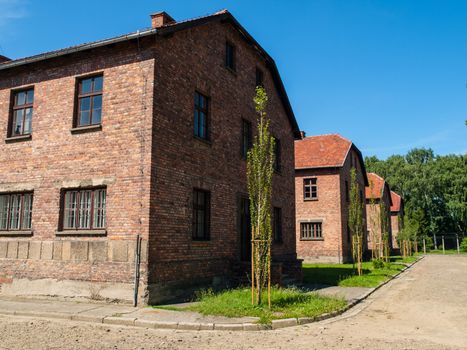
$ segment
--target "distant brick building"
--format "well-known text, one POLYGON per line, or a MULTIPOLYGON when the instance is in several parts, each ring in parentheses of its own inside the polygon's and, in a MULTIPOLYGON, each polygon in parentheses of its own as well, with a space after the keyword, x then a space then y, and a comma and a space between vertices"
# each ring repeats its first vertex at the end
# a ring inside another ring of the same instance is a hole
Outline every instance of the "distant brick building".
POLYGON ((402 227, 403 223, 404 211, 403 201, 402 197, 395 192, 391 190, 391 198, 392 204, 390 208, 391 214, 391 221, 392 239, 393 249, 399 249, 397 238, 398 233, 402 227))
POLYGON ((369 250, 378 249, 382 249, 382 245, 380 244, 382 236, 381 227, 381 216, 384 215, 388 224, 390 249, 392 249, 391 211, 390 210, 392 203, 389 185, 387 183, 382 177, 374 173, 367 173, 369 184, 365 189, 366 203, 367 229, 367 242, 369 250), (381 214, 380 203, 384 204, 385 213, 381 214))
POLYGON ((356 170, 357 178, 360 188, 360 194, 363 202, 365 187, 368 183, 364 164, 361 153, 357 147, 349 140, 337 134, 307 137, 301 140, 295 141, 295 180, 296 202, 296 225, 297 251, 298 257, 307 262, 346 262, 352 260, 351 249, 351 237, 348 224, 348 214, 350 183, 350 171, 353 166, 356 170))
POLYGON ((74 297, 97 295, 104 298, 129 300, 133 298, 136 268, 135 255, 140 257, 139 300, 156 302, 172 297, 194 285, 223 282, 242 272, 242 261, 249 261, 250 239, 245 157, 255 131, 256 114, 252 100, 257 85, 264 85, 269 95, 268 114, 271 120, 271 131, 278 141, 276 170, 273 181, 273 195, 275 238, 273 249, 274 270, 289 274, 301 271, 295 250, 294 164, 294 139, 300 137, 298 126, 274 61, 235 19, 228 11, 222 11, 208 16, 177 23, 164 12, 152 15, 152 28, 127 35, 16 60, 5 60, 0 65, 0 155, 0 294, 56 295, 74 297), (141 249, 137 249, 137 236, 141 238, 141 249))

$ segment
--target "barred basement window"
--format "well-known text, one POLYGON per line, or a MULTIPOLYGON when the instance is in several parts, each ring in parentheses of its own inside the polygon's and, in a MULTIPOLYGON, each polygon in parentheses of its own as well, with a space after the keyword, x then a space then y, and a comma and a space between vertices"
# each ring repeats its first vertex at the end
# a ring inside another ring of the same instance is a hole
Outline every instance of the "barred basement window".
POLYGON ((64 191, 63 198, 63 230, 85 230, 102 229, 106 227, 106 188, 100 188, 98 189, 91 189, 69 190, 64 191))
POLYGON ((252 146, 252 123, 244 119, 242 119, 242 137, 241 152, 242 158, 246 159, 247 157, 248 152, 252 146))
POLYGON ((11 127, 8 136, 18 136, 27 135, 31 134, 32 130, 33 102, 34 104, 34 89, 30 89, 14 92, 13 97, 12 109, 11 114, 11 121, 10 123, 11 127))
POLYGON ((317 191, 317 178, 311 178, 307 179, 304 179, 304 200, 309 200, 316 199, 318 198, 317 191))
POLYGON ((210 240, 210 192, 208 191, 198 189, 194 189, 193 194, 193 225, 192 238, 195 240, 210 240))
POLYGON ((78 80, 77 103, 77 115, 75 119, 75 127, 81 127, 101 124, 102 114, 102 102, 103 80, 103 76, 101 75, 84 78, 78 80))
POLYGON ((300 239, 303 240, 321 240, 323 239, 322 232, 322 223, 320 222, 313 222, 309 223, 301 223, 300 226, 300 235, 301 233, 300 239))
POLYGON ((30 230, 32 226, 32 215, 33 193, 17 193, 13 194, 0 194, 0 231, 11 231, 30 230))
POLYGON ((195 93, 194 118, 194 135, 202 139, 209 140, 209 124, 208 115, 209 109, 208 102, 208 98, 200 93, 196 92, 195 93))

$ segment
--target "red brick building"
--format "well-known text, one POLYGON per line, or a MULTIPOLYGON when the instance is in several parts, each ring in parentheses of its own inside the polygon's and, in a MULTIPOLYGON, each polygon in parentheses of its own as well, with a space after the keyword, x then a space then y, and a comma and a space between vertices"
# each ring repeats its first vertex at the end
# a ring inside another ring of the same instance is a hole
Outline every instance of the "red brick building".
POLYGON ((152 14, 152 28, 118 37, 16 60, 5 60, 0 66, 0 168, 0 282, 2 295, 51 295, 132 300, 135 286, 139 285, 139 299, 151 303, 173 297, 198 284, 222 284, 241 272, 241 262, 249 259, 249 229, 245 155, 254 136, 256 116, 252 99, 257 85, 264 85, 269 95, 268 113, 272 131, 278 142, 278 160, 273 182, 273 194, 275 238, 273 256, 275 269, 287 273, 299 272, 295 246, 294 167, 294 140, 300 136, 294 115, 274 61, 227 10, 208 16, 178 23, 165 13, 152 14))
POLYGON ((353 166, 356 170, 362 200, 365 187, 368 182, 361 152, 351 141, 337 134, 307 137, 301 140, 295 141, 295 180, 296 202, 296 225, 297 251, 298 257, 307 262, 346 262, 352 260, 351 247, 351 236, 348 225, 348 214, 350 183, 350 171, 353 166))
POLYGON ((403 201, 402 197, 395 192, 391 190, 391 198, 392 204, 390 208, 391 214, 391 220, 392 240, 392 244, 394 249, 399 249, 397 238, 398 233, 402 227, 403 223, 404 211, 403 201))
POLYGON ((387 183, 382 177, 374 173, 367 173, 369 184, 365 189, 366 203, 367 227, 367 241, 369 250, 378 249, 382 249, 382 235, 381 224, 383 215, 388 224, 389 234, 390 249, 392 249, 391 210, 392 202, 389 185, 387 183), (385 204, 383 207, 385 212, 381 215, 381 203, 385 204))

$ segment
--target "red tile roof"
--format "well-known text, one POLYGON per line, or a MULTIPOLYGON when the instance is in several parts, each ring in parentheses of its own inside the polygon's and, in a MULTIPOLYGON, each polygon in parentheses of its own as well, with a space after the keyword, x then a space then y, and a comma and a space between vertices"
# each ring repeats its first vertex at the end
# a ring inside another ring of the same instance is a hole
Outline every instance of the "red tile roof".
POLYGON ((338 134, 331 134, 327 135, 311 136, 295 142, 295 168, 298 169, 316 168, 327 167, 339 167, 343 166, 346 157, 352 145, 352 142, 338 134))
POLYGON ((399 212, 401 209, 401 205, 402 199, 400 195, 393 191, 391 191, 391 199, 393 204, 390 209, 393 212, 399 212))
POLYGON ((365 186, 365 194, 366 198, 373 199, 381 198, 382 197, 385 184, 385 180, 381 177, 378 175, 374 173, 367 173, 367 175, 369 182, 369 186, 365 186))

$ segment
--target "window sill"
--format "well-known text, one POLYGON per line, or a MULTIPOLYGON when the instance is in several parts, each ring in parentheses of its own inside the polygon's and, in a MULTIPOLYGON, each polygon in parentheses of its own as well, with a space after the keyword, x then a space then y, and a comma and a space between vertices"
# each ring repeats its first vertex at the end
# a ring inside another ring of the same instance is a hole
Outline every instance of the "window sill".
POLYGON ((56 231, 56 236, 106 236, 108 231, 104 230, 64 230, 62 231, 56 231))
POLYGON ((304 199, 304 201, 318 201, 318 198, 306 198, 308 199, 304 199))
POLYGON ((0 231, 0 236, 31 236, 33 235, 33 231, 31 230, 19 230, 17 231, 0 231))
POLYGON ((324 241, 324 238, 319 238, 309 239, 305 239, 301 238, 300 241, 324 241))
POLYGON ((30 134, 28 135, 23 135, 7 137, 5 140, 6 143, 10 143, 23 141, 27 141, 32 139, 32 135, 30 134))
POLYGON ((100 124, 96 125, 93 125, 73 128, 69 131, 73 134, 83 133, 88 132, 101 131, 102 129, 102 125, 100 124))
POLYGON ((203 143, 207 145, 212 146, 212 144, 211 140, 202 138, 195 135, 194 134, 194 139, 203 143))

